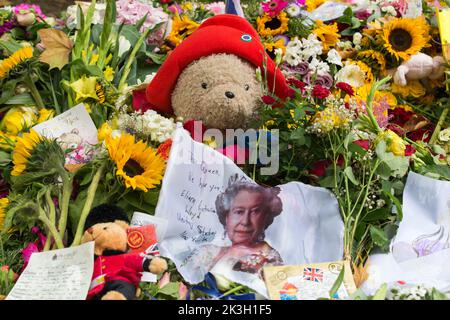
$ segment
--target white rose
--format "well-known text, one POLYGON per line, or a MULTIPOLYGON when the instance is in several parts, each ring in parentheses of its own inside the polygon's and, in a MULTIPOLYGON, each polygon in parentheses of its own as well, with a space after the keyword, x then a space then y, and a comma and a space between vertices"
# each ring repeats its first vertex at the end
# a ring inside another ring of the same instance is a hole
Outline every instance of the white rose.
POLYGON ((365 83, 365 75, 363 71, 362 71, 360 67, 354 64, 349 64, 345 66, 345 67, 338 71, 335 77, 337 82, 344 82, 349 84, 355 88, 357 88, 362 87, 365 83))
POLYGON ((445 142, 446 142, 450 141, 450 128, 446 128, 446 129, 440 131, 439 136, 439 140, 445 142))

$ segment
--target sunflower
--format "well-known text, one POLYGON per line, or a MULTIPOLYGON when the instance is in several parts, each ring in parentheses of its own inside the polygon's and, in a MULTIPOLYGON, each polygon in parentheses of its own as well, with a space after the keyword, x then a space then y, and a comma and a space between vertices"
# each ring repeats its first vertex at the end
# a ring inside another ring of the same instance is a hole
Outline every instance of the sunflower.
POLYGON ((386 67, 386 61, 382 53, 378 51, 370 49, 371 50, 366 50, 362 51, 357 54, 357 58, 362 60, 371 67, 377 69, 382 73, 385 71, 386 67))
POLYGON ((317 7, 321 6, 325 1, 326 0, 306 0, 305 2, 306 8, 307 6, 307 11, 310 12, 314 11, 317 7))
POLYGON ((263 37, 267 37, 279 35, 285 33, 288 29, 289 17, 288 19, 287 15, 284 11, 279 14, 273 17, 267 14, 264 15, 257 18, 257 29, 259 34, 263 37))
POLYGON ((187 16, 180 17, 179 15, 176 15, 173 20, 172 29, 169 35, 166 40, 168 40, 172 45, 177 46, 187 37, 197 30, 200 25, 197 22, 193 21, 187 16))
POLYGON ((427 45, 429 38, 429 27, 424 17, 419 17, 414 19, 410 18, 396 18, 386 23, 383 27, 381 37, 384 42, 384 46, 390 55, 394 56, 398 61, 399 59, 408 60, 410 56, 415 54, 427 45))
POLYGON ((14 166, 11 175, 14 176, 19 176, 25 171, 27 167, 28 161, 36 146, 42 141, 42 137, 34 130, 30 130, 30 133, 24 133, 22 137, 18 137, 13 153, 13 162, 14 166))
POLYGON ((6 214, 6 209, 9 203, 9 199, 5 197, 0 199, 0 232, 3 228, 4 222, 6 214))
POLYGON ((321 41, 323 46, 324 52, 328 52, 331 47, 334 47, 340 38, 340 36, 337 24, 335 23, 328 25, 324 23, 320 20, 316 20, 316 27, 313 31, 313 32, 321 41))
POLYGON ((21 63, 27 60, 32 57, 33 57, 33 48, 30 46, 26 46, 16 51, 10 56, 4 60, 0 61, 0 79, 5 77, 7 74, 21 63))
POLYGON ((285 40, 282 38, 279 39, 273 42, 265 42, 264 45, 265 49, 269 56, 273 59, 275 59, 276 56, 275 51, 277 49, 281 49, 283 53, 283 57, 286 52, 285 40))
POLYGON ((419 98, 425 95, 426 91, 422 84, 417 80, 409 80, 406 86, 401 86, 394 83, 392 85, 391 90, 392 88, 392 93, 401 95, 404 98, 410 97, 419 98))
POLYGON ((140 189, 145 192, 159 184, 162 179, 165 166, 165 161, 155 150, 151 148, 143 141, 135 142, 134 136, 128 134, 124 134, 116 138, 109 136, 105 139, 110 158, 114 161, 117 167, 116 175, 120 177, 124 180, 126 188, 140 189))

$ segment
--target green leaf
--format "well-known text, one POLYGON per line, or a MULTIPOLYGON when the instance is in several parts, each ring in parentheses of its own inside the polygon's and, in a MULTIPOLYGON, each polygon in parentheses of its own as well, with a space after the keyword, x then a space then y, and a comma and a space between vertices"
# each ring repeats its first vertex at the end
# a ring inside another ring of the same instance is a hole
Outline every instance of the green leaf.
POLYGON ((345 268, 343 265, 342 268, 335 282, 329 292, 330 297, 332 300, 335 294, 336 294, 338 290, 341 286, 343 282, 345 272, 345 268))
POLYGON ((371 225, 370 227, 370 231, 371 237, 374 243, 378 246, 382 248, 386 246, 389 242, 389 240, 384 231, 378 227, 371 225))
POLYGON ((320 186, 326 188, 333 188, 335 185, 335 181, 334 176, 326 176, 326 177, 320 180, 319 183, 320 186))
POLYGON ((25 92, 25 93, 20 94, 12 96, 12 97, 5 102, 4 103, 4 104, 9 105, 35 105, 35 102, 30 93, 25 92))
POLYGON ((351 166, 349 166, 344 169, 344 173, 351 182, 355 185, 359 185, 359 182, 354 175, 353 171, 351 166))
POLYGON ((389 197, 389 198, 394 204, 397 210, 397 215, 399 216, 399 220, 401 220, 403 219, 403 215, 402 206, 399 200, 393 195, 391 193, 384 190, 383 189, 383 193, 387 196, 389 197))
POLYGON ((178 298, 178 294, 179 286, 180 286, 179 282, 170 282, 168 283, 160 289, 158 293, 166 295, 176 299, 178 298))
POLYGON ((372 300, 384 300, 386 299, 386 295, 388 290, 388 286, 385 282, 376 292, 372 298, 372 300))

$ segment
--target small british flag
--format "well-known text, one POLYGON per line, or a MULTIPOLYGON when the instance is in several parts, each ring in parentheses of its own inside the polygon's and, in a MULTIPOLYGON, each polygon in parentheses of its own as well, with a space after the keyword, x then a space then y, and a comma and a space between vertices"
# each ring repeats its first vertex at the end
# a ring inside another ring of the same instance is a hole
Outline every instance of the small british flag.
POLYGON ((158 243, 155 243, 145 250, 145 253, 146 255, 159 256, 159 254, 158 243))
POLYGON ((323 281, 323 271, 319 268, 317 268, 305 267, 303 273, 303 280, 317 282, 319 283, 323 281))

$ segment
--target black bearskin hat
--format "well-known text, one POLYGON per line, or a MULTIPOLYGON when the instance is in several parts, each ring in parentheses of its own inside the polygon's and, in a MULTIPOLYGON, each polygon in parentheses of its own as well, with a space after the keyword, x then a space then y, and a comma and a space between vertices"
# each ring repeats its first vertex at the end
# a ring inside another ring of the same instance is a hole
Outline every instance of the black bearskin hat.
POLYGON ((130 221, 125 211, 121 208, 115 205, 103 204, 96 207, 92 208, 87 218, 85 223, 84 230, 86 230, 96 224, 100 223, 104 223, 113 222, 116 220, 120 220, 125 222, 129 224, 130 221))

